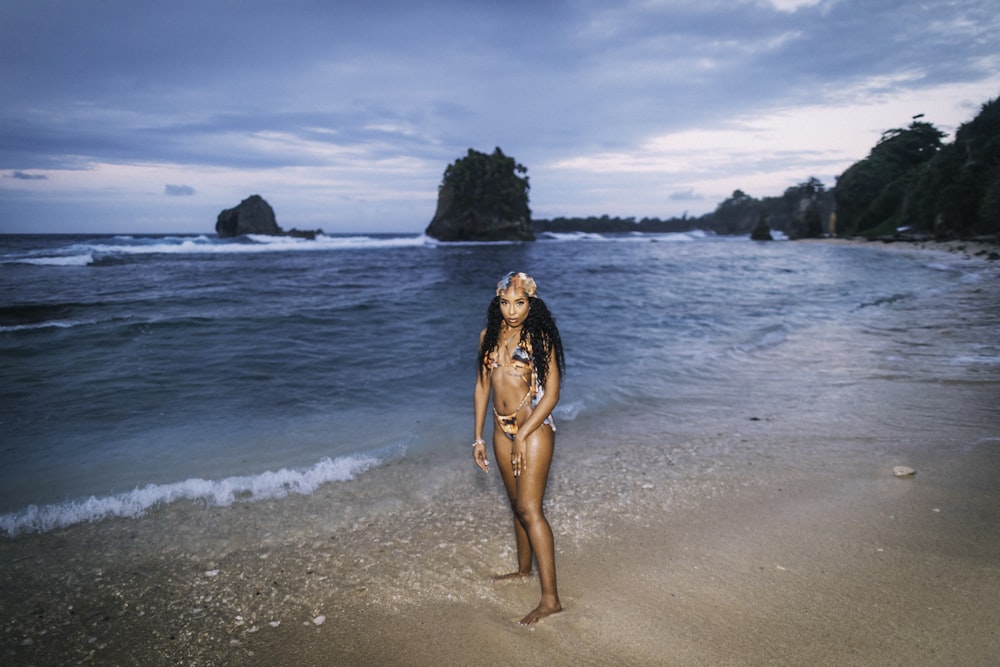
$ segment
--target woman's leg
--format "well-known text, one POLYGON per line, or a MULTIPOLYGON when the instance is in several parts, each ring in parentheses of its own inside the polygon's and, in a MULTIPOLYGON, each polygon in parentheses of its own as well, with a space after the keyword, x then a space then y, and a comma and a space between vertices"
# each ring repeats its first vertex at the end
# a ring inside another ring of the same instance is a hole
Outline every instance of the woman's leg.
POLYGON ((514 501, 516 514, 525 531, 538 566, 541 589, 541 599, 539 605, 521 620, 522 624, 532 624, 547 616, 561 611, 557 588, 553 533, 543 511, 543 503, 554 446, 554 432, 547 426, 542 426, 530 435, 527 442, 526 465, 515 481, 516 492, 514 501))
POLYGON ((511 461, 511 453, 512 441, 504 435, 497 434, 494 438, 494 457, 501 475, 512 511, 517 553, 517 570, 511 573, 498 575, 493 577, 494 582, 511 579, 517 579, 530 576, 532 568, 532 547, 525 527, 519 517, 516 509, 518 481, 513 472, 511 461))

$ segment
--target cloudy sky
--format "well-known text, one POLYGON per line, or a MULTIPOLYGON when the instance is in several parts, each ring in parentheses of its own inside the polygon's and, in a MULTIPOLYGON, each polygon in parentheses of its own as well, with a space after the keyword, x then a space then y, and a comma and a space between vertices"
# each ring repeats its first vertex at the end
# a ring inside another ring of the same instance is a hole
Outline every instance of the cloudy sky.
POLYGON ((470 148, 490 153, 497 146, 529 168, 533 217, 607 215, 663 218, 709 212, 737 188, 757 197, 773 195, 814 175, 830 188, 844 168, 865 156, 884 130, 906 126, 917 113, 949 134, 1000 93, 1000 19, 995 0, 384 0, 325 1, 197 0, 0 0, 0 232, 213 232, 217 213, 256 192, 273 204, 281 226, 341 232, 421 232, 432 217, 443 169, 470 148))

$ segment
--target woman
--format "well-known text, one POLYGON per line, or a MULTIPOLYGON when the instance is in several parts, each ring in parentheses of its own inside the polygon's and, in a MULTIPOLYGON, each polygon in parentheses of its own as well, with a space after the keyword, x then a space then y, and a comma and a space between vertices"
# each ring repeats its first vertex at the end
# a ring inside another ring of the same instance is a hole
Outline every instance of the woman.
POLYGON ((535 281, 527 274, 511 272, 502 278, 488 310, 486 327, 480 335, 477 380, 474 393, 475 419, 474 461, 482 471, 489 472, 485 441, 482 436, 491 395, 493 406, 493 450, 514 515, 518 568, 515 572, 495 577, 494 581, 521 579, 531 575, 533 555, 538 567, 541 589, 541 602, 519 622, 528 625, 562 610, 557 591, 553 535, 542 508, 549 469, 553 455, 555 426, 550 415, 558 400, 561 375, 564 369, 564 356, 559 332, 547 307, 538 297, 535 281))

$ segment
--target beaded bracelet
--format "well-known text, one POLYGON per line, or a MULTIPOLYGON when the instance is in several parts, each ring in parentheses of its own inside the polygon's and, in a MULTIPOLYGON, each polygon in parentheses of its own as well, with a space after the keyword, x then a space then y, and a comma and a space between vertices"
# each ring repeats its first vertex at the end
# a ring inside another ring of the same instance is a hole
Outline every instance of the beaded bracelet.
POLYGON ((481 439, 476 439, 472 444, 473 448, 480 444, 484 445, 485 447, 486 443, 485 440, 481 439))

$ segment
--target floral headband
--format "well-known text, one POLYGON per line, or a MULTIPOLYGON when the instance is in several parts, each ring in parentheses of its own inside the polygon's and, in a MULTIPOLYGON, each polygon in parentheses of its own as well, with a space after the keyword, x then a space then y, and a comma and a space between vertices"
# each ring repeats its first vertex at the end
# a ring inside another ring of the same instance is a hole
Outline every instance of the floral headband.
POLYGON ((522 272, 510 272, 503 277, 497 285, 496 294, 498 296, 512 287, 523 292, 527 297, 532 298, 536 297, 537 293, 537 286, 534 279, 530 276, 522 272))

